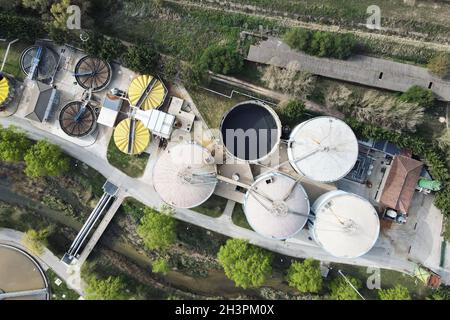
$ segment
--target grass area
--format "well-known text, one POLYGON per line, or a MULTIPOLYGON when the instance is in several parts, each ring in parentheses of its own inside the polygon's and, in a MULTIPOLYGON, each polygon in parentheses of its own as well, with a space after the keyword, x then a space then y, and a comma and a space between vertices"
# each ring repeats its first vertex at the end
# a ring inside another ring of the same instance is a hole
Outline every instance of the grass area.
POLYGON ((245 214, 243 210, 243 206, 241 204, 237 203, 234 208, 232 215, 232 222, 238 226, 251 230, 253 230, 249 224, 246 218, 245 214))
POLYGON ((140 155, 131 156, 124 153, 119 150, 116 146, 113 139, 111 139, 108 147, 107 154, 107 158, 109 163, 123 172, 129 176, 135 178, 141 177, 144 172, 149 158, 149 154, 143 153, 140 155))
MULTIPOLYGON (((29 45, 19 42, 12 45, 10 49, 8 57, 3 71, 14 76, 18 80, 23 81, 24 75, 21 70, 20 63, 20 59, 22 51, 29 45)), ((0 42, 0 65, 3 61, 4 55, 5 55, 8 43, 4 42, 0 42)))
POLYGON ((221 216, 225 208, 227 203, 227 199, 218 196, 213 194, 206 202, 201 205, 197 207, 192 209, 192 210, 205 215, 216 218, 221 216))
POLYGON ((51 300, 77 300, 80 296, 77 292, 69 288, 65 282, 61 279, 59 278, 55 272, 50 269, 49 268, 46 272, 46 273, 51 291, 51 300), (62 280, 62 282, 59 286, 54 282, 58 279, 62 280))
MULTIPOLYGON (((420 280, 406 274, 391 270, 381 269, 381 273, 380 277, 381 283, 381 289, 392 288, 398 284, 408 288, 412 298, 415 299, 424 299, 431 294, 431 289, 427 288, 420 280)), ((367 299, 378 299, 378 290, 375 289, 371 290, 367 288, 366 283, 369 276, 374 273, 367 273, 367 268, 353 265, 336 264, 332 264, 333 269, 330 278, 338 277, 340 276, 336 271, 340 269, 347 276, 351 276, 359 279, 362 283, 363 287, 360 291, 363 296, 367 299)))

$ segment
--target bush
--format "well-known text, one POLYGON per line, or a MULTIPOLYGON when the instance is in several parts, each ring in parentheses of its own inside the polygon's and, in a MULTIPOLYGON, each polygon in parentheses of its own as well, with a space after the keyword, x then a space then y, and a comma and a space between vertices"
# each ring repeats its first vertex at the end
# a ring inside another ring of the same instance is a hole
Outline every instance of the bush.
POLYGON ((53 176, 51 177, 59 176, 68 171, 70 162, 68 157, 64 155, 59 147, 44 140, 41 140, 30 148, 24 157, 26 164, 25 173, 30 177, 34 177, 53 176))
POLYGON ((322 278, 320 268, 320 262, 312 259, 307 259, 302 262, 293 262, 289 268, 287 276, 287 280, 290 286, 296 288, 299 292, 304 293, 315 293, 319 292, 322 288, 322 278))
POLYGON ((28 139, 24 133, 18 131, 13 127, 4 128, 0 126, 0 160, 10 162, 14 162, 23 161, 26 153, 33 143, 28 139))
MULTIPOLYGON (((334 280, 330 283, 330 298, 337 300, 358 300, 361 298, 356 291, 352 287, 343 277, 339 277, 334 280)), ((348 280, 358 291, 361 287, 361 283, 357 278, 347 277, 348 280)))
POLYGON ((130 69, 141 74, 152 74, 155 72, 159 58, 159 54, 151 47, 144 45, 139 45, 128 48, 128 51, 124 57, 124 65, 130 69))
POLYGON ((172 216, 168 212, 164 210, 161 213, 152 208, 147 208, 144 210, 144 214, 137 229, 138 235, 142 238, 145 246, 151 250, 159 249, 164 250, 171 246, 176 241, 176 222, 172 216))
POLYGON ((281 107, 280 117, 283 124, 294 125, 295 125, 301 122, 305 114, 305 105, 303 101, 299 100, 290 100, 286 105, 281 107))
POLYGON ((231 45, 224 46, 222 45, 211 45, 204 51, 200 58, 199 62, 198 62, 202 69, 210 70, 215 73, 228 74, 237 73, 242 69, 243 65, 243 58, 238 52, 236 47, 231 45))
POLYGON ((402 101, 410 103, 415 103, 424 108, 432 108, 435 102, 435 98, 433 93, 431 90, 422 88, 422 87, 415 85, 408 89, 407 91, 400 95, 399 99, 402 101))
POLYGON ((113 38, 107 38, 100 34, 95 32, 91 32, 87 41, 83 42, 83 49, 89 54, 109 62, 120 57, 126 50, 126 47, 122 44, 120 40, 113 38))
POLYGON ((170 267, 168 261, 165 259, 161 259, 163 258, 153 261, 152 266, 152 272, 155 273, 160 273, 165 275, 170 271, 170 267))
POLYGON ((434 74, 442 78, 446 77, 450 72, 450 55, 446 53, 441 53, 430 60, 428 64, 428 69, 434 74))
POLYGON ((284 36, 284 40, 291 48, 302 51, 308 54, 320 57, 328 57, 340 59, 347 59, 355 52, 357 43, 355 37, 351 34, 344 34, 321 31, 312 31, 299 28, 295 28, 288 31, 284 36))
POLYGON ((401 285, 397 285, 393 288, 389 289, 380 289, 378 293, 380 300, 411 300, 411 297, 409 292, 407 288, 401 285))
POLYGON ((0 13, 1 28, 0 29, 0 38, 13 39, 18 38, 26 42, 32 42, 39 38, 41 38, 45 35, 45 31, 44 26, 42 22, 34 18, 22 17, 10 14, 6 14, 0 13))
POLYGON ((49 234, 49 229, 45 229, 38 231, 37 231, 33 229, 29 229, 25 234, 22 240, 24 246, 28 249, 34 254, 40 256, 44 251, 45 246, 47 246, 47 238, 49 234))
POLYGON ((109 277, 103 280, 97 279, 94 276, 88 277, 87 286, 85 289, 85 298, 88 300, 127 300, 127 295, 123 293, 125 292, 125 286, 121 278, 113 277, 109 277))
POLYGON ((241 287, 245 289, 250 288, 258 287, 264 284, 267 278, 272 273, 271 259, 272 261, 272 254, 260 248, 251 245, 246 241, 238 239, 230 239, 220 249, 218 255, 218 259, 224 270, 227 277, 234 281, 237 287, 241 287))

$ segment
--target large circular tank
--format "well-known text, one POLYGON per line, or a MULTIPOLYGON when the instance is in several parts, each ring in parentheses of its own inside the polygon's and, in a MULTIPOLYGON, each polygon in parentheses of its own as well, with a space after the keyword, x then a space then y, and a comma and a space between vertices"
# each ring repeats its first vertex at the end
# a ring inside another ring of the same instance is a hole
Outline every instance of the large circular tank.
POLYGON ((149 130, 147 129, 141 121, 132 119, 125 119, 120 122, 115 129, 113 138, 116 145, 118 149, 124 153, 131 155, 138 155, 144 152, 150 143, 151 137, 149 130))
POLYGON ((378 214, 374 207, 365 199, 357 195, 338 190, 329 192, 318 198, 311 208, 315 216, 312 220, 312 233, 315 240, 326 251, 335 257, 344 258, 355 258, 366 254, 375 244, 378 238, 380 229, 380 223, 378 214))
POLYGON ((0 293, 17 293, 17 296, 6 299, 23 300, 49 300, 48 283, 45 274, 37 261, 24 251, 12 246, 4 244, 0 244, 0 293), (21 294, 18 292, 24 292, 21 294))
POLYGON ((77 82, 81 87, 87 90, 92 89, 93 93, 94 92, 100 91, 106 88, 109 84, 111 80, 112 76, 112 70, 111 65, 107 62, 101 59, 91 56, 85 56, 79 60, 75 67, 74 75, 77 82))
POLYGON ((245 196, 243 208, 248 221, 250 225, 255 231, 264 236, 269 238, 281 240, 287 239, 296 235, 306 224, 310 213, 310 206, 308 197, 300 182, 286 175, 279 173, 269 173, 258 178, 247 192, 245 196))
POLYGON ((163 83, 158 79, 150 75, 142 75, 135 78, 131 83, 129 87, 128 94, 131 104, 135 106, 139 107, 144 110, 148 110, 160 107, 164 101, 167 94, 167 90, 163 83))
POLYGON ((281 123, 276 113, 269 107, 263 103, 258 101, 246 101, 238 104, 226 113, 222 119, 220 129, 222 142, 229 154, 238 159, 252 163, 262 161, 269 157, 278 148, 281 137, 281 123))
POLYGON ((291 164, 298 173, 316 181, 325 182, 332 182, 340 180, 348 174, 352 169, 357 161, 359 149, 357 139, 351 128, 344 121, 331 117, 318 117, 302 123, 295 128, 291 134, 288 145, 288 156, 291 164))
POLYGON ((210 198, 214 191, 217 183, 216 175, 217 171, 213 158, 207 149, 195 143, 183 143, 174 146, 162 154, 157 161, 153 169, 153 182, 155 190, 166 203, 177 208, 192 208, 200 205, 210 198))
POLYGON ((85 103, 81 101, 72 101, 67 104, 61 109, 59 117, 59 122, 62 130, 68 135, 74 137, 83 137, 88 135, 92 133, 96 128, 96 122, 97 118, 94 109, 90 105, 85 103))
POLYGON ((55 71, 58 64, 59 56, 50 48, 46 46, 36 46, 38 45, 29 47, 23 51, 21 57, 20 62, 22 71, 28 76, 32 69, 34 64, 38 61, 38 66, 35 70, 35 79, 41 81, 45 81, 51 78, 55 71))

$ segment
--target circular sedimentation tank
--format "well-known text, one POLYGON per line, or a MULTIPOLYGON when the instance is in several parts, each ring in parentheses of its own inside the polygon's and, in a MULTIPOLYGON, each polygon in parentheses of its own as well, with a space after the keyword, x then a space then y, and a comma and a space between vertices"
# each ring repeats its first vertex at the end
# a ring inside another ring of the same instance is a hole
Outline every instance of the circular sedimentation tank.
POLYGON ((9 299, 16 300, 49 300, 48 283, 43 270, 39 264, 31 255, 20 249, 10 245, 0 243, 0 293, 12 293, 32 291, 37 291, 31 295, 20 295, 9 299), (40 292, 37 290, 43 290, 40 292))
POLYGON ((128 92, 128 96, 130 101, 133 106, 137 106, 144 110, 149 110, 157 108, 162 105, 167 94, 167 90, 163 83, 158 79, 153 76, 149 75, 142 75, 133 79, 129 87, 128 92))
POLYGON ((46 46, 32 46, 25 49, 22 53, 20 61, 22 71, 28 76, 31 71, 32 67, 34 63, 35 59, 39 59, 39 63, 37 68, 35 71, 35 79, 42 81, 46 81, 52 77, 56 69, 58 63, 59 57, 52 49, 46 46))
POLYGON ((96 128, 96 123, 97 117, 94 109, 90 105, 85 103, 81 101, 74 101, 68 103, 61 109, 59 117, 59 122, 62 130, 68 135, 74 137, 83 137, 88 135, 92 133, 96 128))
POLYGON ((81 87, 87 90, 91 89, 94 92, 100 91, 106 88, 109 84, 111 80, 112 76, 112 70, 111 65, 107 62, 101 59, 91 56, 85 56, 79 60, 76 65, 74 75, 77 82, 81 87))
POLYGON ((300 182, 282 173, 269 173, 258 178, 247 192, 245 196, 243 208, 248 222, 255 231, 264 236, 272 239, 283 240, 293 237, 306 225, 310 212, 310 206, 308 197, 300 182))
POLYGON ((12 92, 13 90, 12 85, 8 78, 5 76, 0 74, 0 111, 4 109, 10 101, 12 97, 12 92))
POLYGON ((221 139, 228 153, 235 158, 251 163, 255 163, 266 159, 277 150, 280 142, 282 130, 281 129, 281 123, 278 116, 270 107, 263 103, 258 101, 246 101, 236 105, 223 116, 220 126, 221 139))
POLYGON ((316 181, 325 182, 332 182, 337 181, 345 177, 352 169, 357 161, 359 149, 357 139, 351 128, 344 121, 331 117, 318 117, 302 123, 295 128, 292 132, 288 144, 288 154, 289 160, 294 169, 300 174, 316 181))
POLYGON ((121 121, 115 129, 113 138, 116 145, 119 150, 124 153, 131 155, 138 155, 144 152, 148 146, 150 142, 151 138, 149 130, 147 129, 141 121, 132 119, 129 118, 121 121))
POLYGON ((323 249, 335 257, 344 258, 357 258, 369 252, 376 242, 378 238, 380 230, 380 223, 378 213, 369 201, 357 195, 338 190, 329 192, 323 195, 316 200, 312 207, 314 218, 310 220, 312 225, 312 233, 315 240, 323 249))
POLYGON ((195 143, 181 143, 164 152, 157 161, 153 169, 153 183, 156 191, 165 203, 178 208, 193 208, 199 206, 211 197, 217 184, 217 169, 213 158, 208 150, 200 145, 195 143))

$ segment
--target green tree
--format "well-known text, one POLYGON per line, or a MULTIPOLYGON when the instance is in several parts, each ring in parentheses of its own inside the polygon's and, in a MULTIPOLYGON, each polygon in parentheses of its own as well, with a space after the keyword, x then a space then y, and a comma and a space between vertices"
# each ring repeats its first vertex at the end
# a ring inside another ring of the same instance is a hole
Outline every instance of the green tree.
POLYGON ((283 123, 283 124, 294 125, 295 125, 301 122, 305 114, 305 106, 304 102, 300 100, 294 99, 295 100, 291 100, 284 106, 282 106, 281 111, 281 119, 283 123))
POLYGON ((291 48, 306 52, 310 47, 312 38, 312 33, 310 30, 299 28, 293 28, 288 31, 284 36, 284 40, 291 48))
POLYGON ((411 297, 409 292, 407 288, 403 286, 398 284, 394 288, 388 289, 380 289, 378 293, 380 300, 411 300, 411 297))
POLYGON ((441 53, 430 60, 428 64, 428 69, 434 74, 442 78, 446 77, 450 72, 450 55, 446 53, 441 53))
POLYGON ((335 48, 334 47, 334 39, 332 34, 328 32, 315 32, 312 38, 311 45, 311 53, 316 56, 321 57, 331 57, 335 48))
POLYGON ((115 277, 109 277, 103 280, 100 280, 92 276, 88 278, 87 285, 85 289, 85 298, 88 300, 125 300, 128 298, 125 292, 125 286, 121 278, 115 277))
POLYGON ((415 85, 408 89, 407 91, 400 95, 399 99, 402 101, 410 103, 415 103, 424 108, 428 108, 433 107, 433 106, 435 102, 435 98, 433 93, 431 90, 423 88, 419 86, 415 85))
POLYGON ((168 262, 166 259, 162 258, 153 261, 152 266, 152 272, 156 273, 160 273, 165 275, 170 271, 170 267, 168 262))
MULTIPOLYGON (((343 277, 339 276, 339 278, 334 279, 330 284, 330 298, 336 300, 359 300, 360 298, 358 294, 343 277)), ((359 290, 361 287, 361 283, 358 279, 350 277, 346 277, 354 287, 359 290)))
POLYGON ((210 70, 215 73, 230 74, 239 72, 243 66, 243 58, 238 52, 236 47, 231 45, 223 46, 225 45, 212 45, 205 49, 205 50, 201 56, 199 62, 198 62, 202 69, 210 70))
POLYGON ((39 256, 40 255, 44 252, 44 248, 47 244, 47 238, 51 230, 47 229, 43 229, 38 231, 33 229, 29 229, 24 235, 23 239, 22 240, 23 245, 27 248, 34 254, 39 256))
POLYGON ((124 62, 125 66, 132 70, 141 74, 150 74, 154 73, 158 63, 159 59, 159 54, 151 47, 144 45, 139 45, 128 48, 128 51, 124 57, 124 62))
POLYGON ((138 235, 142 238, 145 246, 151 250, 159 249, 164 250, 171 246, 176 241, 176 222, 169 211, 166 209, 160 210, 163 212, 159 212, 152 208, 147 208, 144 210, 144 214, 137 229, 138 235))
POLYGON ((13 127, 4 128, 0 126, 0 160, 11 162, 23 161, 25 155, 27 151, 31 147, 32 143, 26 136, 24 133, 18 131, 13 127))
POLYGON ((50 11, 53 19, 52 24, 55 27, 59 29, 63 29, 63 30, 67 29, 67 21, 69 17, 69 13, 67 11, 68 8, 71 4, 71 0, 62 0, 59 2, 53 3, 51 6, 50 11))
POLYGON ((226 276, 235 282, 236 286, 246 289, 247 288, 258 287, 264 284, 267 278, 272 273, 272 268, 271 264, 272 258, 272 254, 260 248, 251 245, 246 241, 238 239, 229 239, 220 249, 218 255, 219 262, 224 269, 226 276))
POLYGON ((299 291, 303 293, 315 293, 319 292, 322 288, 322 278, 320 268, 320 262, 309 258, 301 262, 296 261, 292 263, 288 271, 287 276, 287 280, 290 286, 295 288, 299 291))
POLYGON ((31 177, 54 176, 59 176, 68 171, 70 163, 69 157, 65 156, 59 147, 44 140, 41 140, 31 147, 26 154, 24 158, 26 163, 25 173, 31 177))
POLYGON ((436 193, 435 199, 435 203, 434 204, 440 209, 442 213, 445 213, 449 218, 450 216, 450 184, 448 181, 447 184, 444 189, 436 193))
POLYGON ((99 33, 95 32, 89 32, 89 39, 83 43, 83 49, 89 54, 104 60, 108 62, 118 58, 125 52, 126 48, 121 41, 115 38, 108 38, 99 33))

